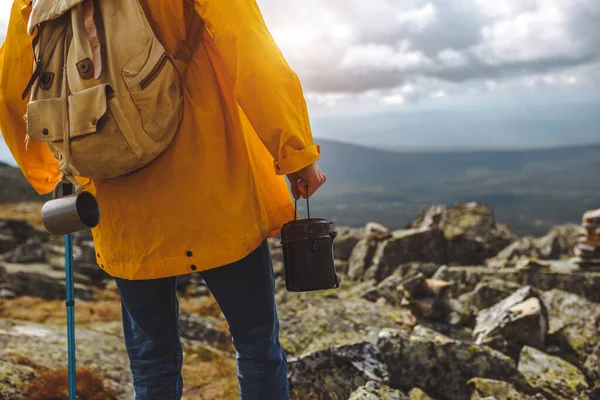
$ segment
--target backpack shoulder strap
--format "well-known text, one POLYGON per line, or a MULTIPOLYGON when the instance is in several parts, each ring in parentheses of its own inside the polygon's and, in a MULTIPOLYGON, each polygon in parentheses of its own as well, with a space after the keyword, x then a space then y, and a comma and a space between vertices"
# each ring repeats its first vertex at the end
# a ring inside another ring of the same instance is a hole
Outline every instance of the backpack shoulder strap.
POLYGON ((187 30, 187 35, 186 40, 180 43, 180 47, 177 53, 174 57, 175 59, 179 59, 189 64, 194 53, 200 44, 205 26, 205 22, 195 10, 192 2, 184 1, 184 6, 187 6, 187 11, 191 17, 191 21, 188 25, 187 30))

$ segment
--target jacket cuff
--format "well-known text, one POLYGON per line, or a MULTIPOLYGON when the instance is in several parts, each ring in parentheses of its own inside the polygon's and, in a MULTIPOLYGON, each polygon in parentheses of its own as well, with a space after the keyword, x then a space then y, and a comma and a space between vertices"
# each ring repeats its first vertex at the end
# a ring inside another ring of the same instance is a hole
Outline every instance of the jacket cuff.
POLYGON ((277 175, 287 175, 298 171, 319 160, 320 156, 320 145, 312 145, 304 149, 291 152, 286 158, 274 161, 274 167, 277 175))

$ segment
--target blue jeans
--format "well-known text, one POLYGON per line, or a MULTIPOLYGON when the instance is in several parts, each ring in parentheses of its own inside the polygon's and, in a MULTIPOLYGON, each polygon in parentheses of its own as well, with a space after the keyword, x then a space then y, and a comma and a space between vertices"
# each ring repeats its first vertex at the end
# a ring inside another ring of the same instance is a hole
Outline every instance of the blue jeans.
MULTIPOLYGON (((228 323, 235 347, 240 394, 242 400, 289 400, 286 356, 279 343, 279 325, 274 296, 274 278, 269 249, 266 242, 244 259, 232 264, 200 273, 219 305, 228 323)), ((181 372, 183 358, 180 338, 179 309, 176 288, 176 277, 163 279, 134 281, 116 279, 121 296, 125 342, 130 362, 135 392, 135 400, 178 400, 182 397, 183 383, 181 372)))

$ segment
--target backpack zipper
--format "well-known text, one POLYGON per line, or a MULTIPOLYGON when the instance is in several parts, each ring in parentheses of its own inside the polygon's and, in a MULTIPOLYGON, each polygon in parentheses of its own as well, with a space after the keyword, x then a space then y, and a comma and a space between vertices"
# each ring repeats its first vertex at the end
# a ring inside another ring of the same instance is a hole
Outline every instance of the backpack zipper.
POLYGON ((169 59, 168 53, 164 52, 158 62, 149 73, 147 77, 142 80, 139 85, 141 90, 146 89, 157 77, 163 69, 169 59))

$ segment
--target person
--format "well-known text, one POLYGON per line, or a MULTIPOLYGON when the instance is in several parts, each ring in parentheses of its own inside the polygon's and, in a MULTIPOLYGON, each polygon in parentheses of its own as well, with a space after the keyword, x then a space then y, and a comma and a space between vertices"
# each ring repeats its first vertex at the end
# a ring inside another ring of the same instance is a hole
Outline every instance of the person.
MULTIPOLYGON (((293 198, 313 195, 327 179, 317 164, 321 148, 314 143, 305 99, 300 81, 271 36, 255 0, 185 0, 177 1, 139 0, 159 40, 173 53, 185 38, 187 18, 186 7, 191 5, 204 21, 207 32, 188 66, 184 89, 184 115, 177 135, 168 149, 149 165, 133 173, 107 180, 78 179, 98 200, 101 210, 101 223, 92 230, 98 266, 115 278, 121 297, 124 336, 137 400, 180 399, 183 391, 182 356, 176 287, 177 276, 199 272, 217 301, 227 321, 235 349, 241 399, 279 400, 289 398, 286 356, 279 343, 279 325, 274 295, 274 276, 266 239, 273 236, 294 216, 294 207, 285 178, 289 180, 293 198)), ((6 37, 0 51, 0 130, 16 162, 33 188, 40 194, 50 193, 61 177, 57 161, 44 143, 30 141, 25 145, 26 123, 23 118, 28 102, 20 97, 33 69, 32 38, 27 35, 26 28, 31 9, 30 0, 14 0, 6 37)))

